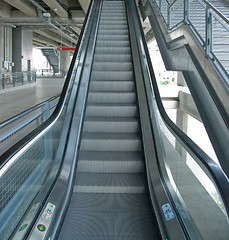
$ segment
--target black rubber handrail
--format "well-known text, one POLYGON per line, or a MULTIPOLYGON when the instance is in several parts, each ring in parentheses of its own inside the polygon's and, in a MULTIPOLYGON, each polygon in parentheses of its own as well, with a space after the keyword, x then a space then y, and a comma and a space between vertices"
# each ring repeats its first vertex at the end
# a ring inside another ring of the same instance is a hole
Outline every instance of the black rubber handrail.
POLYGON ((13 155, 14 155, 28 143, 52 123, 56 118, 59 114, 62 108, 68 89, 75 64, 79 50, 86 24, 88 20, 90 10, 93 1, 91 1, 86 15, 85 18, 81 31, 72 60, 67 75, 61 94, 57 105, 54 111, 48 120, 43 123, 38 127, 18 142, 10 148, 0 156, 0 170, 10 159, 13 155))
MULTIPOLYGON (((142 28, 140 28, 141 36, 144 48, 144 50, 149 71, 150 77, 158 108, 158 109, 163 120, 170 131, 175 137, 176 139, 180 140, 187 149, 196 156, 199 160, 206 168, 210 174, 222 198, 227 215, 227 219, 229 219, 229 188, 228 179, 224 172, 201 148, 197 145, 182 131, 176 126, 168 116, 163 106, 156 80, 149 53, 144 34, 142 28)), ((139 15, 137 14, 137 18, 140 27, 141 25, 139 15)), ((135 3, 136 11, 137 12, 137 7, 135 3)), ((200 166, 203 170, 205 169, 200 166)), ((199 166, 198 162, 197 163, 199 166)))

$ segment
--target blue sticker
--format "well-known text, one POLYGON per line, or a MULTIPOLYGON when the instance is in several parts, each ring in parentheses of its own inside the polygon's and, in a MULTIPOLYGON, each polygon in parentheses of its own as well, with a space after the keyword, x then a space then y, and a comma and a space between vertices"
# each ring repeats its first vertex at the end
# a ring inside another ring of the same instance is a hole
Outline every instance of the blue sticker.
POLYGON ((175 214, 174 214, 171 206, 168 202, 166 205, 165 203, 162 207, 163 212, 165 216, 165 219, 168 221, 173 219, 174 217, 175 219, 175 214))

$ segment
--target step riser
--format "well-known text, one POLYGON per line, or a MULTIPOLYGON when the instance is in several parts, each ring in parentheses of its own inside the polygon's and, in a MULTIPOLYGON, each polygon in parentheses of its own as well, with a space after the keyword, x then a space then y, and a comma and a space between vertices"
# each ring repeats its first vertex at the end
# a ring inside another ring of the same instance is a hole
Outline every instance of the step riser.
POLYGON ((90 85, 89 91, 110 91, 108 92, 117 91, 133 91, 135 90, 135 86, 133 82, 114 82, 110 81, 108 82, 96 81, 92 81, 90 85))
POLYGON ((82 139, 81 141, 81 145, 80 150, 85 151, 140 151, 142 150, 141 145, 141 141, 137 139, 135 140, 128 140, 130 139, 124 140, 119 140, 121 139, 116 140, 106 139, 107 140, 101 139, 103 140, 99 139, 82 139))
POLYGON ((120 48, 118 47, 114 48, 104 47, 96 47, 95 52, 95 54, 131 54, 130 48, 128 47, 124 47, 120 48))
POLYGON ((96 46, 97 47, 130 47, 130 45, 129 41, 97 41, 96 46))
POLYGON ((119 72, 124 71, 132 71, 133 67, 131 62, 121 63, 111 63, 107 62, 99 63, 95 62, 93 65, 93 70, 98 71, 121 71, 119 72))
POLYGON ((131 56, 130 54, 114 55, 107 55, 99 54, 95 54, 94 59, 95 62, 120 62, 118 63, 127 62, 131 62, 131 56))
POLYGON ((126 186, 127 187, 117 186, 108 187, 98 186, 75 186, 73 192, 90 193, 121 193, 126 194, 124 193, 135 194, 139 193, 137 194, 145 193, 146 191, 145 187, 143 186, 136 187, 132 187, 126 186))
MULTIPOLYGON (((129 35, 112 35, 114 36, 108 35, 98 35, 97 38, 98 41, 117 41, 115 40, 120 41, 124 41, 122 40, 127 41, 129 40, 129 35)), ((116 24, 116 22, 113 23, 116 24)))
POLYGON ((89 93, 88 99, 88 103, 128 103, 135 103, 136 101, 136 97, 135 93, 106 93, 102 92, 104 93, 89 93))
POLYGON ((139 131, 139 126, 137 121, 135 122, 96 122, 86 121, 84 124, 83 132, 104 132, 109 133, 107 132, 114 133, 138 133, 139 131))
POLYGON ((132 71, 122 72, 114 72, 112 71, 108 72, 98 71, 94 71, 92 72, 92 76, 91 78, 93 82, 93 80, 97 80, 114 81, 132 81, 134 78, 134 76, 132 71))
POLYGON ((86 116, 111 117, 137 117, 138 115, 136 106, 128 107, 119 106, 117 107, 109 106, 111 107, 97 106, 88 106, 86 110, 86 116))
POLYGON ((83 160, 85 161, 79 160, 78 162, 77 171, 80 172, 85 172, 94 173, 92 172, 101 173, 142 173, 144 172, 143 163, 139 161, 114 161, 89 161, 83 160))

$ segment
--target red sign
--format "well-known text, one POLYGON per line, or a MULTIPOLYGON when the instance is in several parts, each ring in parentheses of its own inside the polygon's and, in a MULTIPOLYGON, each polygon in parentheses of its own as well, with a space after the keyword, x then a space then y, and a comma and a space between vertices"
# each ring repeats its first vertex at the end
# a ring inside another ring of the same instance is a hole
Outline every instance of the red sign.
POLYGON ((75 48, 65 47, 59 47, 58 46, 57 51, 75 51, 75 48))

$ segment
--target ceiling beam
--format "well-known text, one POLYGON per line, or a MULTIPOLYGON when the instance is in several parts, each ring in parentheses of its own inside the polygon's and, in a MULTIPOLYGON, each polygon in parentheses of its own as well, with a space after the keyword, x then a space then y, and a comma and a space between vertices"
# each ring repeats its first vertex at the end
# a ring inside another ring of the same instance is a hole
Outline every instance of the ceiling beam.
POLYGON ((4 2, 1 2, 0 9, 0 17, 7 17, 7 18, 11 17, 11 6, 8 4, 4 2))
POLYGON ((81 29, 77 26, 71 26, 70 28, 79 35, 80 35, 81 29))
POLYGON ((59 3, 55 0, 42 0, 43 2, 51 8, 51 10, 55 12, 59 17, 63 18, 67 18, 68 16, 68 12, 62 7, 60 3, 59 3))
POLYGON ((24 1, 26 0, 3 0, 7 3, 16 8, 25 14, 30 17, 37 17, 37 13, 35 8, 29 4, 24 1))
POLYGON ((86 14, 90 3, 90 0, 78 0, 78 1, 80 4, 85 14, 86 14))
POLYGON ((54 34, 49 32, 47 32, 43 30, 37 30, 39 29, 32 31, 34 32, 45 37, 60 43, 60 44, 64 44, 63 45, 68 47, 72 47, 72 44, 68 41, 64 40, 66 39, 61 39, 61 38, 58 34, 54 34))
POLYGON ((55 47, 59 47, 60 45, 55 41, 53 41, 49 39, 45 38, 42 36, 36 33, 33 33, 33 40, 37 41, 38 42, 42 43, 46 45, 49 45, 55 47))

